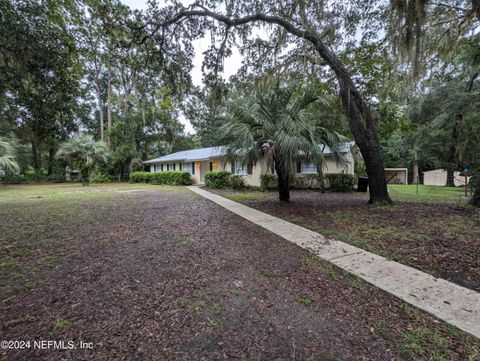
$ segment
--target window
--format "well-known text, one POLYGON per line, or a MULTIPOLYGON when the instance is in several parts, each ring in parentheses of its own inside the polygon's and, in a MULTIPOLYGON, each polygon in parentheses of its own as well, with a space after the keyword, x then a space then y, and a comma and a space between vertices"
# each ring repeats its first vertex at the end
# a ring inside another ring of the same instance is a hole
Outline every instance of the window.
POLYGON ((318 173, 317 164, 315 163, 302 161, 300 169, 301 173, 318 173))
POLYGON ((213 162, 209 162, 209 170, 212 171, 213 171, 213 162))
POLYGON ((251 175, 252 173, 253 175, 253 164, 251 163, 249 163, 247 167, 247 174, 251 175))
POLYGON ((183 166, 182 163, 179 163, 179 171, 182 171, 183 170, 183 166))
POLYGON ((232 174, 241 175, 246 175, 247 173, 247 166, 241 164, 237 164, 237 162, 233 161, 232 160, 231 167, 231 172, 232 174))
POLYGON ((154 170, 156 172, 162 172, 163 170, 163 164, 156 164, 154 170))
POLYGON ((349 165, 350 164, 346 163, 344 165, 344 172, 345 174, 349 174, 349 168, 350 170, 349 166, 349 165))
POLYGON ((181 164, 181 168, 179 169, 186 171, 190 174, 194 174, 194 163, 189 163, 191 162, 187 163, 181 164))
POLYGON ((167 164, 167 171, 175 171, 175 163, 169 163, 171 164, 167 164))

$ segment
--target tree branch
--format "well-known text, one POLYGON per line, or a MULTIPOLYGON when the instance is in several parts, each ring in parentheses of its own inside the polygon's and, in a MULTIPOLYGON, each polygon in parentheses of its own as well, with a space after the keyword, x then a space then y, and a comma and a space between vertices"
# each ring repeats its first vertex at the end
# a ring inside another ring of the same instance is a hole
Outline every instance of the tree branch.
MULTIPOLYGON (((354 101, 362 114, 363 119, 366 121, 368 127, 374 126, 374 121, 370 111, 364 102, 356 86, 342 62, 327 47, 323 42, 321 36, 312 30, 305 30, 298 28, 291 23, 280 17, 259 13, 236 18, 232 18, 207 9, 202 6, 200 10, 192 8, 181 11, 171 18, 159 23, 153 23, 154 27, 153 31, 142 39, 142 42, 151 37, 162 28, 166 28, 187 18, 200 17, 208 17, 216 20, 224 24, 228 27, 236 27, 256 22, 261 22, 279 25, 289 33, 312 43, 320 55, 330 67, 335 74, 340 83, 341 81, 345 88, 349 89, 350 99, 354 101)), ((201 7, 198 4, 193 6, 201 7)))

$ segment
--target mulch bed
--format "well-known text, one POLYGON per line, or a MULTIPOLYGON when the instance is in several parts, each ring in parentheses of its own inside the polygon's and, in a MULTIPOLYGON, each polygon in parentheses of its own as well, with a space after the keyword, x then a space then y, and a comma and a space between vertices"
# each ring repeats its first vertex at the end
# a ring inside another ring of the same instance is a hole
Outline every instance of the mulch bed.
MULTIPOLYGON (((278 202, 276 192, 269 192, 264 199, 241 200, 244 204, 288 220, 324 234, 353 244, 370 251, 419 269, 480 292, 480 210, 470 207, 442 203, 438 204, 428 203, 398 202, 392 207, 368 206, 364 196, 353 193, 323 193, 312 191, 293 191, 289 203, 278 202)), ((216 191, 224 194, 230 191, 216 191)))
MULTIPOLYGON (((92 350, 0 350, 1 358, 16 360, 193 360, 371 360, 432 359, 431 341, 439 338, 438 348, 452 359, 463 360, 480 348, 478 342, 451 329, 431 317, 311 256, 303 250, 201 198, 187 192, 153 192, 117 193, 104 198, 69 204, 67 209, 58 202, 45 206, 42 202, 2 206, 0 217, 7 226, 0 236, 2 262, 12 260, 3 276, 0 292, 0 333, 3 340, 67 340, 93 342, 92 350)), ((296 202, 288 206, 297 211, 296 202)))

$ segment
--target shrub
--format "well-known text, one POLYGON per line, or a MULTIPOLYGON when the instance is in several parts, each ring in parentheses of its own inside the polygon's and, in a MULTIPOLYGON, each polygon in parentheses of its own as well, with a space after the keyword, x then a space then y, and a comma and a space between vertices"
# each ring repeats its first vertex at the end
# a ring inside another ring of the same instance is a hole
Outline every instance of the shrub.
POLYGON ((276 189, 278 186, 278 179, 276 175, 274 174, 266 173, 268 174, 262 174, 260 178, 261 186, 262 189, 276 189))
POLYGON ((330 190, 336 192, 353 192, 354 188, 355 179, 353 175, 349 174, 331 173, 333 174, 325 174, 328 181, 330 190))
POLYGON ((233 174, 229 176, 228 181, 229 187, 236 190, 243 189, 247 188, 246 187, 245 181, 244 177, 240 175, 235 175, 233 174))
POLYGON ((291 183, 293 188, 302 189, 323 189, 323 185, 324 179, 323 175, 315 173, 316 174, 304 174, 300 176, 296 176, 292 181, 291 183))
POLYGON ((114 177, 109 175, 106 173, 99 171, 94 171, 90 176, 90 182, 93 183, 107 183, 112 182, 116 179, 114 177))
POLYGON ((130 175, 130 183, 148 183, 155 184, 178 185, 191 185, 192 183, 189 172, 184 171, 169 171, 165 172, 132 172, 130 175))
POLYGON ((65 182, 65 174, 54 173, 46 177, 46 180, 50 182, 57 183, 61 183, 65 182))
POLYGON ((21 174, 15 174, 10 172, 6 172, 3 176, 0 173, 0 179, 3 183, 8 184, 19 184, 25 182, 25 177, 21 174))
POLYGON ((227 171, 210 171, 205 174, 205 185, 210 188, 229 188, 230 184, 229 179, 231 175, 231 173, 227 171))
POLYGON ((130 183, 150 183, 151 179, 151 174, 154 174, 150 172, 131 172, 130 175, 129 179, 130 183))

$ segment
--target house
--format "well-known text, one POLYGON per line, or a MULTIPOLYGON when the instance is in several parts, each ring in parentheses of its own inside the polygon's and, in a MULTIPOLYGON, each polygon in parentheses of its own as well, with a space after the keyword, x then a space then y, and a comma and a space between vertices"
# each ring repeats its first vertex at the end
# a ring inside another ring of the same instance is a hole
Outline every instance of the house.
MULTIPOLYGON (((272 167, 267 165, 267 161, 260 161, 251 166, 243 165, 238 162, 225 161, 226 147, 210 147, 181 151, 163 156, 143 162, 150 165, 150 172, 160 172, 180 170, 190 172, 193 184, 203 184, 206 172, 214 170, 225 170, 235 174, 244 176, 246 184, 260 186, 260 175, 273 172, 272 167)), ((354 159, 351 150, 352 143, 348 143, 343 146, 341 151, 344 156, 345 162, 341 163, 337 162, 331 150, 327 147, 324 148, 325 165, 323 169, 324 173, 345 173, 354 175, 354 159)), ((317 167, 315 163, 310 163, 303 160, 298 160, 296 170, 296 176, 301 177, 310 174, 317 174, 317 167)))

